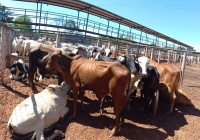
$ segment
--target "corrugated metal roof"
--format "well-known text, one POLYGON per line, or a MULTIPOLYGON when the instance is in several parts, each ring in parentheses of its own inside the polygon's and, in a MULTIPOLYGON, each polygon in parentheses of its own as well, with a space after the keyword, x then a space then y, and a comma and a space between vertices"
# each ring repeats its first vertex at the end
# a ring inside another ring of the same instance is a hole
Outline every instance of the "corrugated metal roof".
POLYGON ((68 8, 84 12, 88 12, 93 15, 110 20, 121 24, 138 30, 158 37, 166 40, 180 45, 191 49, 193 47, 179 41, 167 36, 163 34, 146 27, 142 25, 125 18, 122 17, 111 12, 96 6, 89 3, 84 2, 79 0, 14 0, 16 1, 35 2, 41 2, 45 4, 55 5, 56 6, 68 8))

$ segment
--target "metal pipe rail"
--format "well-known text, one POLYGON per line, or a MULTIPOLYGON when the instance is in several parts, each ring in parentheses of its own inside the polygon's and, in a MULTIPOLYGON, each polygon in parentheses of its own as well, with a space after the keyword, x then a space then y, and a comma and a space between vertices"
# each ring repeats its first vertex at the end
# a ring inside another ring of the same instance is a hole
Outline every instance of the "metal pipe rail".
MULTIPOLYGON (((107 25, 102 23, 97 22, 86 18, 82 18, 78 16, 69 15, 65 14, 52 12, 48 11, 41 11, 41 16, 37 16, 38 13, 40 13, 40 10, 26 9, 9 7, 5 7, 5 9, 0 8, 3 10, 15 11, 14 12, 11 16, 15 18, 20 16, 25 18, 28 17, 31 19, 32 23, 29 23, 25 21, 25 20, 21 22, 11 21, 6 21, 5 17, 2 18, 2 21, 7 23, 28 24, 38 26, 50 27, 57 28, 65 30, 68 30, 72 32, 74 31, 90 33, 98 35, 105 36, 117 39, 121 39, 132 42, 138 42, 138 44, 144 44, 149 45, 156 44, 165 44, 165 42, 158 41, 157 43, 155 39, 135 33, 132 31, 125 30, 118 27, 116 27, 109 25, 109 22, 107 25), (65 24, 70 24, 71 22, 72 26, 70 27, 65 24), (39 21, 38 19, 39 17, 40 19, 39 21), (40 23, 36 22, 40 21, 40 23)), ((178 48, 179 46, 169 42, 167 44, 168 48, 169 47, 173 46, 173 48, 178 48)), ((166 46, 167 45, 163 46, 166 47, 166 46)))

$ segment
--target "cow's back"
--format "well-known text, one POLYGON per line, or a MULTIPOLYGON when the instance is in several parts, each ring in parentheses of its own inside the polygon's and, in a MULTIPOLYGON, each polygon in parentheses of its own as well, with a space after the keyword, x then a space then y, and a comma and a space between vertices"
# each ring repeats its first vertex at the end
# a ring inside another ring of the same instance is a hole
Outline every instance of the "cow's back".
POLYGON ((162 97, 166 100, 169 101, 171 97, 171 96, 175 96, 176 95, 172 95, 175 91, 177 94, 178 89, 180 85, 181 75, 181 71, 176 65, 172 64, 159 64, 155 62, 152 62, 151 60, 150 64, 151 66, 155 66, 157 69, 160 75, 160 80, 159 89, 161 97, 162 97))
POLYGON ((120 80, 119 79, 122 79, 128 75, 129 71, 126 67, 117 62, 112 62, 98 61, 90 60, 83 58, 79 58, 79 59, 72 61, 71 69, 70 70, 71 74, 73 74, 74 80, 75 81, 77 81, 78 78, 79 83, 83 83, 84 84, 79 86, 84 86, 84 88, 97 92, 96 90, 98 89, 99 90, 103 89, 109 91, 109 87, 108 87, 110 83, 112 81, 114 82, 114 80, 112 80, 110 81, 110 79, 118 79, 115 81, 116 82, 120 80))

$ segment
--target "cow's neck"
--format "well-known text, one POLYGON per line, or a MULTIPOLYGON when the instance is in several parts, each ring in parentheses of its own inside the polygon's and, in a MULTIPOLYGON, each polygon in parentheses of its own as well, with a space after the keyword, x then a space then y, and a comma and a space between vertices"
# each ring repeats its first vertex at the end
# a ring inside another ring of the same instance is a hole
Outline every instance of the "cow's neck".
POLYGON ((75 61, 80 58, 82 57, 78 55, 73 57, 74 58, 69 57, 65 55, 61 55, 60 63, 61 67, 60 65, 60 70, 59 70, 61 73, 66 83, 71 86, 73 79, 73 71, 71 69, 73 68, 72 64, 73 62, 71 61, 75 61))
POLYGON ((137 63, 135 63, 136 68, 139 73, 139 64, 137 63))

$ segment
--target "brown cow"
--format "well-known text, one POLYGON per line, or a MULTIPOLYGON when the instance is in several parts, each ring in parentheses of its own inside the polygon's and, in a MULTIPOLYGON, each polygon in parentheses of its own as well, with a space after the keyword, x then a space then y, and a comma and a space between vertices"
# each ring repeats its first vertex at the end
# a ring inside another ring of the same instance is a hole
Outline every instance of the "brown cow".
MULTIPOLYGON (((149 65, 154 66, 156 67, 160 75, 160 82, 159 86, 160 96, 163 96, 163 98, 170 102, 170 113, 174 112, 173 111, 175 102, 180 95, 181 93, 179 89, 181 82, 181 76, 182 74, 180 68, 173 64, 167 64, 165 63, 161 64, 154 62, 156 61, 151 60, 149 64, 149 65)), ((191 104, 191 103, 190 99, 185 96, 184 100, 185 104, 191 104)), ((178 100, 179 102, 181 101, 179 100, 178 100)))
POLYGON ((98 97, 102 98, 109 94, 113 97, 115 114, 116 116, 115 121, 115 125, 111 132, 109 133, 109 137, 113 136, 119 129, 120 117, 122 122, 124 121, 124 110, 127 102, 128 96, 127 98, 128 87, 130 79, 130 72, 128 68, 117 62, 113 62, 97 61, 87 59, 79 55, 75 56, 72 58, 61 52, 54 52, 47 62, 46 69, 57 69, 62 75, 66 83, 70 85, 70 87, 73 92, 73 101, 74 103, 73 114, 72 118, 76 116, 77 106, 77 100, 78 92, 84 90, 89 90, 93 91, 98 97))
POLYGON ((62 84, 61 83, 63 80, 62 76, 56 69, 48 70, 45 68, 47 63, 48 57, 50 54, 57 50, 59 51, 61 50, 63 52, 68 51, 72 51, 73 54, 80 54, 84 56, 86 56, 87 51, 86 53, 84 49, 85 48, 78 47, 74 47, 74 49, 68 50, 65 48, 54 48, 48 45, 37 43, 39 44, 35 44, 35 45, 32 49, 31 47, 29 58, 29 79, 31 87, 34 93, 37 93, 37 90, 33 81, 34 79, 34 74, 37 70, 37 68, 39 69, 39 73, 44 77, 45 74, 56 75, 58 76, 58 84, 62 84))

